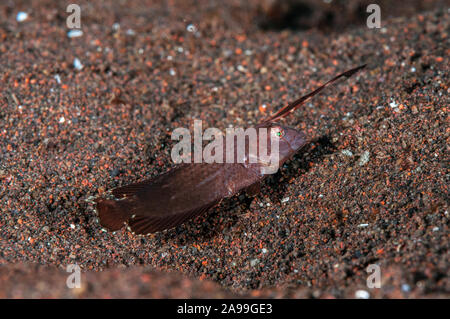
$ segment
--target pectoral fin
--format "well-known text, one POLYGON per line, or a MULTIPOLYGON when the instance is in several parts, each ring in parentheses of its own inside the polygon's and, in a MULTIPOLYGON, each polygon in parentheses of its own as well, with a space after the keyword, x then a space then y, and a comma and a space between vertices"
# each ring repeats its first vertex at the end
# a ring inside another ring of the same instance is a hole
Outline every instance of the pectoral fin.
POLYGON ((188 210, 175 214, 168 214, 164 216, 153 216, 137 215, 129 220, 128 224, 132 232, 136 234, 147 234, 156 232, 175 227, 183 223, 188 220, 193 218, 206 212, 213 207, 219 204, 220 200, 209 203, 194 210, 188 210))

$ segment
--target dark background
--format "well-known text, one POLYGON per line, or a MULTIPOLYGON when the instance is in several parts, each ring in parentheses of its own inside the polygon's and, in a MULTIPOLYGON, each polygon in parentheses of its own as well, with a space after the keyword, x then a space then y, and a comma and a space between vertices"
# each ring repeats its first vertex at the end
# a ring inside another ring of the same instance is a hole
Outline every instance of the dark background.
POLYGON ((449 297, 448 166, 448 94, 449 20, 448 1, 376 1, 382 7, 382 29, 368 29, 365 24, 367 1, 227 1, 80 1, 83 37, 67 37, 65 1, 13 1, 0 2, 0 297, 222 297, 227 296, 320 298, 355 298, 364 290, 372 297, 410 298, 449 297), (252 201, 243 196, 232 197, 207 214, 172 230, 140 238, 124 230, 114 234, 102 232, 89 200, 111 188, 155 176, 170 168, 171 131, 178 127, 191 127, 193 118, 202 119, 205 127, 248 126, 256 123, 272 111, 316 87, 339 72, 367 62, 365 71, 319 96, 286 119, 284 123, 302 129, 312 141, 263 186, 263 193, 252 201), (75 263, 83 269, 81 289, 67 290, 65 266, 75 263), (381 268, 382 288, 366 288, 367 265, 378 264, 381 268), (28 19, 20 23, 15 20, 19 10, 29 13, 28 19), (80 71, 74 67, 75 57, 84 66, 80 71))

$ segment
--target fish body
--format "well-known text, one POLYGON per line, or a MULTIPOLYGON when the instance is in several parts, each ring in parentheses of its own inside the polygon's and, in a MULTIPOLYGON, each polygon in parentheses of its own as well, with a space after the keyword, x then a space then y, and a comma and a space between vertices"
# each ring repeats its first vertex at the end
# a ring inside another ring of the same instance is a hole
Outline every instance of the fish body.
POLYGON ((307 139, 304 133, 294 128, 280 125, 278 121, 292 112, 310 98, 341 77, 349 77, 365 66, 361 66, 340 74, 317 89, 286 106, 256 126, 258 144, 255 150, 250 147, 250 142, 247 137, 243 152, 238 152, 238 143, 228 150, 224 139, 223 159, 220 163, 193 163, 181 164, 163 174, 144 181, 120 187, 112 190, 113 199, 101 198, 96 199, 96 207, 101 225, 111 231, 115 231, 126 225, 136 234, 148 234, 172 228, 207 211, 218 204, 221 200, 232 196, 244 190, 249 194, 256 195, 259 191, 260 184, 267 175, 268 169, 280 167, 307 143, 307 139), (260 141, 266 139, 267 154, 272 153, 272 142, 276 142, 278 146, 276 162, 269 162, 260 155, 260 141), (234 152, 233 161, 227 163, 226 159, 229 152, 234 152), (262 136, 261 129, 266 130, 267 134, 262 136))
POLYGON ((234 163, 226 163, 226 147, 224 147, 222 163, 198 163, 180 164, 165 173, 145 181, 117 188, 112 190, 113 199, 97 199, 97 211, 99 215, 101 225, 112 231, 118 230, 126 223, 131 231, 137 234, 144 234, 151 233, 174 227, 204 212, 219 203, 222 199, 230 197, 245 189, 254 196, 258 192, 261 181, 266 177, 265 170, 269 165, 281 165, 306 144, 306 137, 301 131, 276 124, 271 124, 260 128, 276 132, 281 132, 280 137, 276 134, 268 135, 268 150, 270 154, 270 139, 275 138, 279 139, 279 159, 277 163, 272 163, 260 160, 250 161, 251 156, 259 156, 252 153, 247 142, 242 161, 237 161, 237 143, 234 144, 234 163))

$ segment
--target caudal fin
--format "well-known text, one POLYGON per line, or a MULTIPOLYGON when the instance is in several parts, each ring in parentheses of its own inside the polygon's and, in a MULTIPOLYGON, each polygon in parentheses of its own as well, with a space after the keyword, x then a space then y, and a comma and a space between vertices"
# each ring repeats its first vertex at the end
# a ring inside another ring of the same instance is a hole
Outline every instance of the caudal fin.
POLYGON ((128 203, 127 199, 123 200, 97 199, 96 209, 99 217, 99 221, 102 226, 111 231, 115 231, 121 229, 129 218, 131 214, 128 203))

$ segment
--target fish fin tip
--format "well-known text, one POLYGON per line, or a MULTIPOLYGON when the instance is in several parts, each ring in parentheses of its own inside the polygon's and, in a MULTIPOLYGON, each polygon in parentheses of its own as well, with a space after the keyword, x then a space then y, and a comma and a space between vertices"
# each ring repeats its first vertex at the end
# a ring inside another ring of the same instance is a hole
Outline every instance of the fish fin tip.
POLYGON ((130 214, 128 207, 129 203, 124 200, 120 201, 109 199, 98 199, 97 201, 96 210, 98 214, 99 222, 102 227, 107 229, 110 231, 115 231, 121 229, 124 225, 124 224, 128 219, 130 214))

